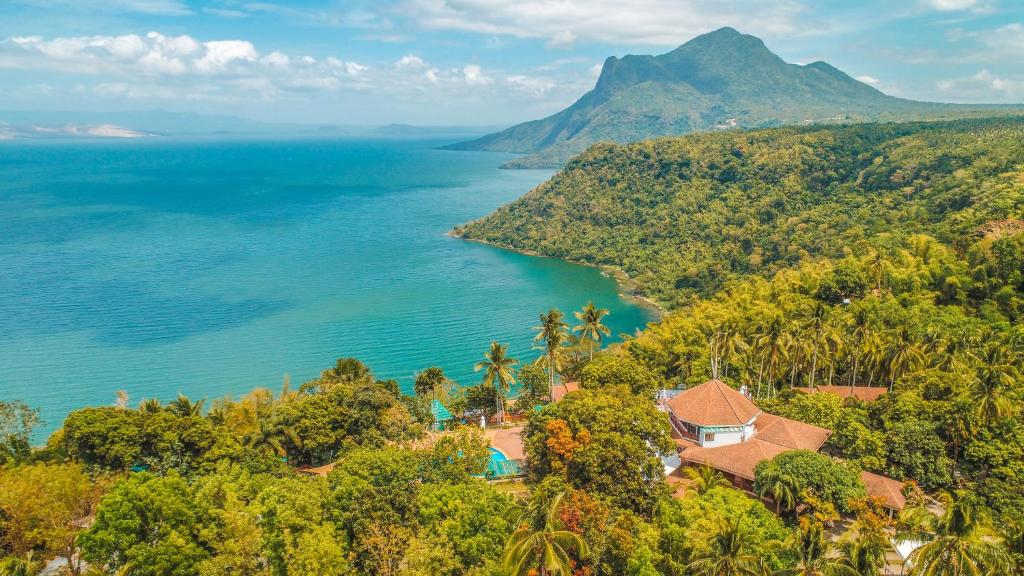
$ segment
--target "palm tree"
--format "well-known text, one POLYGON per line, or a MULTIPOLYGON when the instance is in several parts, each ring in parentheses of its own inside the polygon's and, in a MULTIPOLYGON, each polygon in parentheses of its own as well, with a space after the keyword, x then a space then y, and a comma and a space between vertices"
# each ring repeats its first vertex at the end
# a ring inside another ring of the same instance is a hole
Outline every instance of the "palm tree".
POLYGON ((159 400, 154 398, 152 399, 145 399, 140 402, 138 409, 141 412, 149 414, 154 414, 161 411, 163 408, 159 400))
POLYGON ((787 512, 796 509, 801 490, 800 482, 792 475, 781 472, 777 467, 769 466, 761 476, 756 479, 756 492, 760 498, 769 498, 776 504, 776 514, 780 516, 783 511, 787 512))
POLYGON ((591 300, 581 310, 573 314, 581 323, 572 328, 572 332, 580 332, 580 335, 588 340, 589 344, 589 359, 593 360, 594 343, 600 344, 602 337, 610 335, 610 329, 602 323, 603 318, 610 313, 607 309, 597 308, 591 300))
POLYGON ((564 315, 560 310, 553 308, 546 314, 540 314, 541 325, 534 328, 538 332, 534 340, 543 343, 540 347, 546 353, 538 359, 539 363, 546 364, 549 378, 549 397, 553 390, 555 375, 560 369, 561 349, 567 338, 566 330, 568 326, 564 321, 564 315))
POLYGON ((836 347, 839 340, 838 334, 831 322, 828 307, 819 302, 816 306, 810 318, 804 326, 809 336, 812 361, 809 386, 814 389, 818 367, 819 354, 823 353, 828 356, 829 351, 836 347))
POLYGON ((727 487, 731 485, 719 471, 706 464, 698 467, 688 467, 684 468, 683 472, 692 482, 692 487, 699 496, 703 496, 716 487, 727 487))
POLYGON ((981 363, 977 377, 970 390, 969 395, 977 416, 987 425, 1011 415, 1014 411, 1014 406, 1005 393, 1007 389, 1012 386, 1015 380, 1014 367, 1007 361, 1008 351, 1004 345, 997 341, 991 340, 984 345, 980 359, 981 363))
POLYGON ((842 561, 859 576, 877 576, 886 563, 885 553, 888 547, 888 541, 883 534, 875 534, 862 529, 855 523, 843 536, 839 543, 839 548, 842 555, 842 561))
POLYGON ((793 549, 797 562, 794 567, 780 570, 773 573, 779 576, 858 576, 857 572, 843 561, 841 555, 835 547, 825 536, 824 529, 820 523, 812 522, 799 528, 796 533, 793 549))
POLYGON ((559 493, 553 497, 545 508, 538 497, 528 511, 520 527, 510 537, 506 544, 503 561, 504 572, 510 576, 521 576, 537 570, 542 576, 551 575, 570 576, 574 565, 571 555, 581 556, 586 553, 586 545, 580 535, 564 528, 557 515, 564 493, 559 493))
POLYGON ((168 404, 168 409, 173 413, 181 417, 185 417, 200 416, 206 399, 201 399, 193 403, 186 395, 179 394, 177 398, 168 404))
POLYGON ((888 366, 890 377, 889 390, 891 393, 897 377, 908 372, 924 366, 926 361, 920 346, 913 342, 911 336, 906 328, 902 328, 894 335, 890 347, 886 350, 885 360, 888 366))
POLYGON ((910 567, 909 576, 978 576, 990 574, 1011 574, 1013 569, 1013 560, 1003 541, 984 520, 979 511, 966 499, 947 499, 945 512, 937 514, 922 506, 906 509, 901 517, 900 538, 926 542, 912 552, 908 560, 910 567))
POLYGON ((42 566, 40 561, 35 558, 35 552, 30 550, 22 556, 12 556, 0 561, 0 576, 31 576, 36 574, 42 566))
POLYGON ((711 538, 706 547, 694 553, 690 562, 687 566, 688 571, 695 576, 762 576, 765 570, 759 557, 751 552, 750 538, 737 519, 722 519, 718 530, 711 538))
POLYGON ((502 345, 496 341, 492 341, 490 349, 484 356, 484 360, 474 364, 474 371, 484 370, 482 382, 486 385, 494 387, 496 391, 496 405, 498 422, 502 422, 504 417, 503 402, 504 395, 510 391, 511 385, 515 383, 513 368, 520 363, 515 359, 507 356, 508 345, 502 345))
POLYGON ((770 390, 774 391, 775 381, 775 370, 779 362, 785 358, 787 335, 784 319, 780 313, 772 318, 762 329, 757 338, 756 344, 758 348, 762 350, 762 368, 758 373, 757 397, 761 396, 762 371, 767 368, 767 384, 770 390))

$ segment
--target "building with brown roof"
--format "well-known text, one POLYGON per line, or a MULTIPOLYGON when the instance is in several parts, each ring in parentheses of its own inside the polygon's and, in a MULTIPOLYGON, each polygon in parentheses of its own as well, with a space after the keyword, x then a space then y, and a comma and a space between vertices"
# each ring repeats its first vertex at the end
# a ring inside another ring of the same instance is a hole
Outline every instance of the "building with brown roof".
POLYGON ((754 468, 762 461, 771 459, 784 451, 800 449, 818 451, 831 434, 830 430, 763 412, 743 393, 718 380, 714 380, 684 391, 663 403, 669 414, 677 440, 681 462, 692 465, 708 465, 720 471, 737 486, 749 490, 753 488, 754 468))
POLYGON ((898 481, 887 477, 865 471, 862 471, 860 477, 863 483, 869 496, 881 499, 886 509, 893 513, 897 513, 903 510, 906 505, 906 498, 903 492, 904 483, 898 481))

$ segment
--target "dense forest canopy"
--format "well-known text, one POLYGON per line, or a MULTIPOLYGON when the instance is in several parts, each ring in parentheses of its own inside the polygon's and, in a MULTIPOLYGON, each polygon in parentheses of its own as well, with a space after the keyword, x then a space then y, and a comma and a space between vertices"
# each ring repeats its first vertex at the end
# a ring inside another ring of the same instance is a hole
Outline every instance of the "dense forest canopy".
POLYGON ((875 124, 835 127, 785 128, 696 135, 623 145, 601 144, 592 147, 547 182, 488 217, 455 230, 465 238, 620 269, 630 276, 636 291, 673 309, 696 295, 711 295, 731 278, 751 274, 764 276, 818 257, 839 258, 880 241, 893 242, 922 232, 962 250, 987 228, 1016 227, 1024 210, 1024 119, 995 119, 941 123, 875 124))

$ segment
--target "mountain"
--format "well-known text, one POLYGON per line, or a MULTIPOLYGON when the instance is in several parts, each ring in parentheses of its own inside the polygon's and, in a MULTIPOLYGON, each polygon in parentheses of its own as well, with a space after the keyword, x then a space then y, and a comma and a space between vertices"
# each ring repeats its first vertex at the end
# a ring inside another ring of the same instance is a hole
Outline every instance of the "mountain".
POLYGON ((670 308, 713 293, 735 277, 766 275, 818 258, 842 258, 852 249, 887 244, 920 232, 946 243, 960 247, 981 230, 1019 227, 1024 219, 1024 117, 994 119, 780 128, 696 134, 621 145, 598 143, 574 159, 549 181, 483 219, 454 230, 455 235, 500 246, 617 269, 626 273, 635 291, 670 308))
POLYGON ((511 162, 505 167, 558 167, 596 141, 610 141, 624 143, 653 137, 736 127, 751 128, 801 123, 830 123, 881 120, 919 120, 986 113, 1005 108, 985 105, 969 107, 910 101, 889 96, 822 61, 801 65, 787 63, 769 50, 760 39, 727 27, 697 37, 668 53, 657 56, 637 55, 607 58, 595 87, 566 109, 544 119, 523 123, 496 133, 448 147, 459 150, 487 150, 529 154, 525 157, 511 162))

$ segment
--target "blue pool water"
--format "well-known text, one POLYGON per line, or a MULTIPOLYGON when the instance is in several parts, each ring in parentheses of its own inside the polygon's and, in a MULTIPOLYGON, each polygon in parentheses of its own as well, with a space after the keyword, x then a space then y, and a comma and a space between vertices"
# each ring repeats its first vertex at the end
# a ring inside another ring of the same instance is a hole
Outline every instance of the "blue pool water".
POLYGON ((490 457, 488 465, 488 476, 493 477, 513 476, 519 474, 519 467, 515 462, 510 460, 500 451, 490 446, 490 457))
POLYGON ((438 364, 460 383, 476 382, 472 368, 493 338, 510 344, 513 356, 532 359, 531 338, 538 314, 553 305, 569 312, 591 299, 612 311, 608 319, 613 334, 632 332, 653 318, 651 311, 618 298, 614 282, 593 269, 487 247, 444 236, 453 225, 483 216, 549 177, 550 172, 497 170, 505 154, 437 151, 438 140, 155 140, 126 142, 0 142, 0 392, 0 400, 20 399, 40 409, 44 421, 37 438, 56 428, 70 409, 113 402, 117 390, 126 390, 133 404, 148 396, 168 400, 180 392, 195 398, 236 395, 257 386, 278 388, 287 373, 296 384, 313 377, 340 356, 358 356, 383 378, 395 378, 408 390, 415 371, 438 364))

